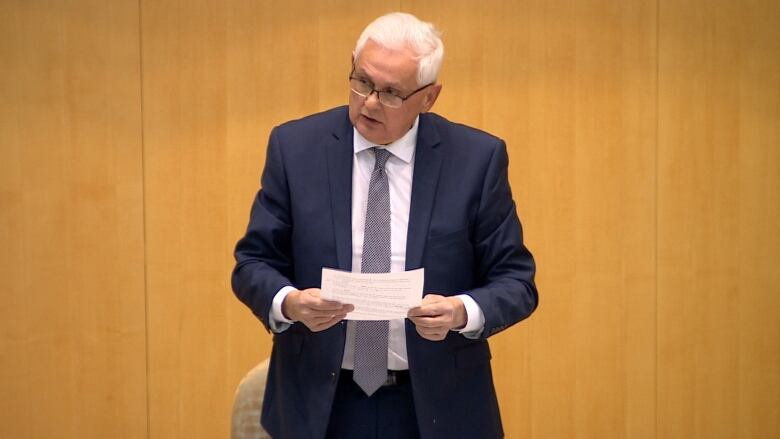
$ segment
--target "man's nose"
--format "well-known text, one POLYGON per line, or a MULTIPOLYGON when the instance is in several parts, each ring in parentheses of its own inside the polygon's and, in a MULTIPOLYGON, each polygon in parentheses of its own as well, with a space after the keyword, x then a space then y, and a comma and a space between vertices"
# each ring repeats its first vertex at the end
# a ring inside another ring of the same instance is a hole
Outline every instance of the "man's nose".
POLYGON ((365 99, 365 104, 374 107, 381 105, 379 98, 378 91, 374 90, 372 90, 365 99))

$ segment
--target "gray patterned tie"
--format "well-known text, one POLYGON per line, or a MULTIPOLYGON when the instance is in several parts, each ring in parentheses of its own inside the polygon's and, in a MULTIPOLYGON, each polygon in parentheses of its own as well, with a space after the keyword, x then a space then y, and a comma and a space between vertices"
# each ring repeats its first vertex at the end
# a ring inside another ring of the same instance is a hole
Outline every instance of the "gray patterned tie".
MULTIPOLYGON (((391 237, 389 183, 384 167, 391 154, 387 150, 376 147, 374 148, 376 160, 369 187, 365 224, 365 230, 361 269, 362 273, 383 273, 391 271, 391 237)), ((353 379, 369 397, 387 380, 388 321, 383 321, 357 321, 355 325, 355 351, 353 379)))

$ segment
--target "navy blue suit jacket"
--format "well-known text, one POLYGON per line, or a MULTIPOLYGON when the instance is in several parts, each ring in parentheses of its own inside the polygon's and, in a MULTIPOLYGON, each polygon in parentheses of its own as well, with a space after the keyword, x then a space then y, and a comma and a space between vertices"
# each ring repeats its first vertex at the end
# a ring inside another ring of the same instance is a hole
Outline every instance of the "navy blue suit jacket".
MULTIPOLYGON (((485 326, 480 339, 470 339, 452 330, 443 341, 435 342, 421 338, 407 319, 406 338, 410 375, 419 427, 423 438, 497 438, 503 435, 490 364, 491 355, 486 338, 531 315, 537 304, 533 257, 525 247, 507 176, 508 159, 504 141, 483 132, 449 121, 433 113, 420 114, 412 190, 406 254, 406 269, 425 268, 424 292, 445 295, 469 293, 485 313, 485 326)), ((235 254, 237 262, 232 279, 234 292, 267 327, 273 296, 287 284, 302 289, 320 286, 322 267, 351 270, 351 205, 353 146, 353 129, 345 106, 277 126, 271 133, 261 188, 254 202, 246 235, 238 242, 235 254)), ((346 326, 343 322, 316 334, 298 322, 275 336, 261 422, 274 438, 321 438, 325 435, 343 354, 346 326)))

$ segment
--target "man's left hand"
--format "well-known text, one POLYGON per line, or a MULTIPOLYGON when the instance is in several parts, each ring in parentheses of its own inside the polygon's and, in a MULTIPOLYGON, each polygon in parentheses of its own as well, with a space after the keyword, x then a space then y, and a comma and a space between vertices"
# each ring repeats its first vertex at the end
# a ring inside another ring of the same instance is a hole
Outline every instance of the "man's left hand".
POLYGON ((464 303, 458 297, 449 297, 433 294, 429 294, 424 297, 420 306, 410 309, 407 315, 410 320, 415 324, 418 334, 424 338, 433 341, 442 341, 450 330, 462 328, 467 324, 467 316, 464 303))

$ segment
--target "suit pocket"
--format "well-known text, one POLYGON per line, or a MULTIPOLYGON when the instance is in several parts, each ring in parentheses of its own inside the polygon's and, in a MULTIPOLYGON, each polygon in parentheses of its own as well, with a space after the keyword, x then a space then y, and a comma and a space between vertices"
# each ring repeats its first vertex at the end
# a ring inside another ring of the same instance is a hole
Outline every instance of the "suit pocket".
POLYGON ((458 244, 469 244, 469 230, 465 228, 456 231, 443 234, 432 234, 428 239, 428 247, 432 249, 458 244))
POLYGON ((302 352, 304 341, 304 336, 301 334, 293 332, 290 328, 287 331, 274 335, 274 348, 280 355, 291 356, 299 356, 302 352))

